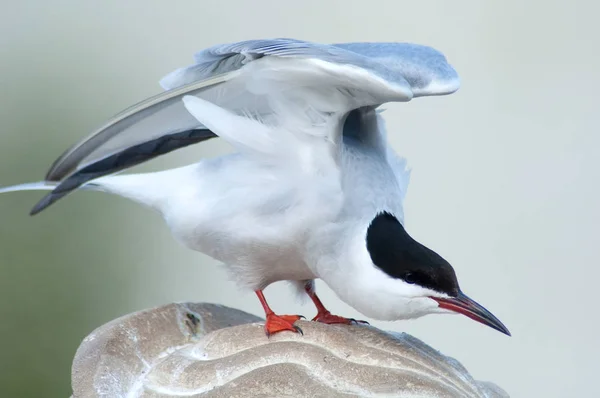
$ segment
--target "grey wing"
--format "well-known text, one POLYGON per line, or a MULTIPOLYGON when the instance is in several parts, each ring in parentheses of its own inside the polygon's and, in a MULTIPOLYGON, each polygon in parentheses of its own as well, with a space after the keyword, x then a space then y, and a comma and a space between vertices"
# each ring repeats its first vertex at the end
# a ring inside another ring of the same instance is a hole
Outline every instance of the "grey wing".
POLYGON ((175 71, 161 80, 161 84, 167 91, 140 103, 116 116, 101 128, 71 148, 55 161, 45 177, 47 181, 59 182, 52 198, 44 200, 34 209, 36 213, 91 179, 116 172, 177 148, 214 137, 212 133, 188 112, 181 100, 185 95, 193 95, 216 104, 238 114, 267 114, 272 111, 269 107, 268 94, 259 96, 249 88, 250 83, 256 87, 261 85, 259 65, 270 65, 261 59, 289 59, 275 72, 268 70, 268 76, 276 75, 276 81, 268 81, 270 88, 273 84, 302 85, 330 86, 339 89, 363 91, 364 97, 369 99, 371 105, 391 101, 409 101, 413 96, 449 94, 459 86, 457 74, 440 53, 427 47, 400 43, 355 43, 327 45, 289 39, 268 40, 254 40, 212 47, 197 54, 194 65, 175 71), (146 152, 143 156, 130 156, 141 148, 146 152), (154 147, 145 143, 164 143, 154 147), (175 138, 189 137, 183 140, 175 138))
MULTIPOLYGON (((401 74, 409 83, 414 97, 449 94, 459 89, 460 82, 457 72, 449 65, 445 56, 440 52, 430 47, 409 43, 394 43, 376 42, 372 43, 360 42, 358 43, 349 43, 333 44, 337 47, 360 54, 374 61, 386 65, 387 69, 384 73, 401 74)), ((393 78, 393 76, 386 76, 386 78, 393 78)))
POLYGON ((348 51, 329 46, 288 39, 276 39, 272 40, 255 40, 211 47, 196 54, 194 65, 176 70, 160 80, 161 86, 167 91, 137 104, 122 112, 93 133, 68 150, 55 161, 46 175, 46 181, 59 181, 78 169, 116 153, 128 147, 169 134, 173 134, 196 129, 203 129, 202 125, 187 112, 181 100, 185 95, 196 95, 215 103, 240 112, 256 113, 257 111, 268 112, 265 105, 254 102, 255 98, 248 99, 244 85, 234 82, 235 73, 251 62, 266 56, 322 59, 342 63, 358 63, 362 57, 348 51))

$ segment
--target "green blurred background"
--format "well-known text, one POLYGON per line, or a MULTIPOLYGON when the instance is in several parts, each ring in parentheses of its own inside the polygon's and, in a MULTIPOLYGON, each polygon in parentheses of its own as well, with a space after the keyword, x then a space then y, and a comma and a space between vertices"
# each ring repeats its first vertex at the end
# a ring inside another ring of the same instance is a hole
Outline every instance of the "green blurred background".
MULTIPOLYGON (((443 352, 459 359, 476 378, 495 381, 515 397, 600 396, 600 387, 594 381, 599 353, 597 312, 599 195, 600 172, 597 97, 600 87, 598 5, 593 1, 413 2, 391 1, 150 1, 0 0, 0 186, 39 180, 60 153, 120 110, 159 91, 157 80, 172 69, 190 63, 193 52, 217 43, 264 37, 293 37, 323 42, 356 41, 413 41, 442 49, 461 76, 464 86, 452 97, 421 99, 410 103, 387 106, 388 128, 396 150, 407 156, 414 170, 406 206, 407 226, 417 238, 453 262, 465 291, 490 309, 509 326, 514 335, 511 339, 462 317, 428 317, 412 322, 372 322, 379 327, 410 332, 443 352)), ((215 262, 176 243, 158 216, 123 199, 79 191, 33 219, 26 214, 42 193, 26 192, 0 195, 0 397, 67 397, 70 393, 70 364, 78 344, 91 330, 122 314, 174 301, 210 301, 261 314, 261 309, 251 292, 239 292, 215 262)), ((229 149, 217 141, 184 150, 141 167, 146 170, 188 163, 229 149)), ((283 283, 268 289, 267 297, 277 311, 312 315, 314 309, 297 302, 283 283)), ((334 312, 356 317, 362 316, 340 302, 324 285, 318 284, 324 300, 334 312)))

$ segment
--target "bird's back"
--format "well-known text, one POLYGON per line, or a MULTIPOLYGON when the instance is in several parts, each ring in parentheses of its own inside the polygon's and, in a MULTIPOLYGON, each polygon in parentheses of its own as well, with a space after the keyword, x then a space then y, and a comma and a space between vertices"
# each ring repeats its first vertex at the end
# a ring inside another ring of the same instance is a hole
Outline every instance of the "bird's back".
POLYGON ((363 214, 370 217, 376 211, 384 209, 394 212, 401 222, 403 222, 403 202, 408 186, 410 175, 405 159, 397 155, 388 143, 384 120, 374 109, 360 109, 355 111, 347 118, 344 128, 344 137, 342 149, 342 183, 345 199, 344 212, 359 217, 363 214))

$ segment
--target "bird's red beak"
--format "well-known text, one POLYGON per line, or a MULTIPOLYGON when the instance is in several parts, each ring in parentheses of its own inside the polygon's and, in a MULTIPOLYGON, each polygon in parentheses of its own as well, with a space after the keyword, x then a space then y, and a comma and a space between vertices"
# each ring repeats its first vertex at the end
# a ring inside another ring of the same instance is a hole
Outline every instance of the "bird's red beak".
POLYGON ((482 306, 461 292, 460 291, 457 297, 443 298, 433 297, 429 297, 438 302, 440 308, 442 308, 462 314, 476 321, 488 326, 509 336, 511 335, 508 329, 490 312, 482 306))

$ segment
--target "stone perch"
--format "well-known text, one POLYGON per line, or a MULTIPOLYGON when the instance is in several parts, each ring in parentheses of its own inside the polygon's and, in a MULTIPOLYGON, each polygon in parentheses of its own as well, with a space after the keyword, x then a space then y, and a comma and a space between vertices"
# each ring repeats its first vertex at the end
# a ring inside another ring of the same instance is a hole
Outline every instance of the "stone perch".
POLYGON ((463 366, 453 359, 445 356, 410 335, 385 332, 370 326, 327 325, 305 321, 298 322, 305 336, 284 332, 273 336, 269 339, 265 336, 261 319, 247 313, 219 305, 186 303, 169 305, 124 316, 100 327, 84 339, 75 356, 72 371, 73 398, 96 397, 186 397, 219 398, 252 397, 412 397, 509 397, 506 393, 494 384, 474 380, 463 366))

